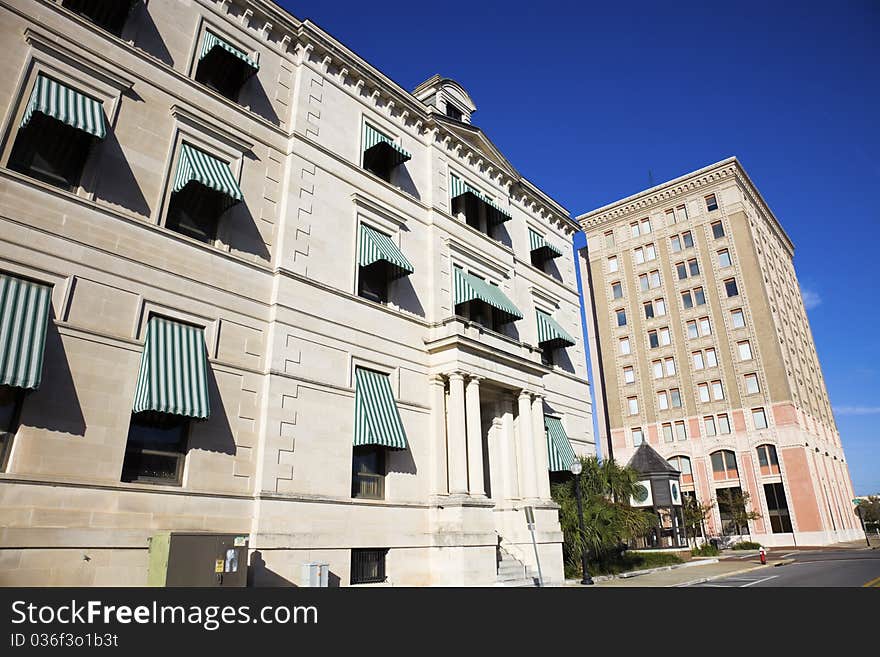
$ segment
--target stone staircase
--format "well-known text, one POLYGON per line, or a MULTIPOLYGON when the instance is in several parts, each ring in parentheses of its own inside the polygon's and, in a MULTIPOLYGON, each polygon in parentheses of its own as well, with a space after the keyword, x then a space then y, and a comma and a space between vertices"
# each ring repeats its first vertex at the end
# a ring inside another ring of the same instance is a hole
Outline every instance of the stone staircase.
POLYGON ((497 549, 497 577, 496 586, 515 587, 535 587, 538 583, 538 579, 537 574, 499 545, 497 549))

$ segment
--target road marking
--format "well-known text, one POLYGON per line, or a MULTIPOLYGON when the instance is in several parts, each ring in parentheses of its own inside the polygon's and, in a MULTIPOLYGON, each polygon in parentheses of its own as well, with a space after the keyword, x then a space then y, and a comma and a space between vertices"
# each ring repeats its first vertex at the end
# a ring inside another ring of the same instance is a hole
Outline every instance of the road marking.
POLYGON ((874 579, 867 582, 867 583, 863 584, 863 587, 876 587, 880 588, 880 577, 878 577, 874 579))
POLYGON ((797 552, 790 552, 781 556, 782 559, 787 558, 793 555, 797 555, 799 553, 797 552))
POLYGON ((775 575, 761 579, 752 581, 748 583, 741 585, 740 588, 750 586, 776 578, 777 577, 779 577, 775 575))

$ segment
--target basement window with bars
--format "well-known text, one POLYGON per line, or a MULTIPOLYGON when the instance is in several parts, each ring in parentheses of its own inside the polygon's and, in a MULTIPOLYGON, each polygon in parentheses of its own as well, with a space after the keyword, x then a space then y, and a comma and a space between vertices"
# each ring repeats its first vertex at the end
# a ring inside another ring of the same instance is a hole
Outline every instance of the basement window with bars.
POLYGON ((381 500, 385 498, 386 455, 386 448, 378 445, 363 445, 354 447, 353 451, 352 474, 352 498, 375 499, 381 500))
POLYGON ((85 18, 85 19, 115 35, 120 37, 131 10, 139 0, 63 0, 62 5, 85 18))
POLYGON ((352 585, 358 584, 381 583, 386 581, 386 560, 388 549, 369 548, 371 549, 351 549, 351 562, 350 581, 352 585))
POLYGON ((240 48, 236 47, 230 41, 209 30, 205 30, 204 36, 195 75, 196 80, 236 103, 242 88, 249 79, 256 74, 259 69, 257 61, 240 48))

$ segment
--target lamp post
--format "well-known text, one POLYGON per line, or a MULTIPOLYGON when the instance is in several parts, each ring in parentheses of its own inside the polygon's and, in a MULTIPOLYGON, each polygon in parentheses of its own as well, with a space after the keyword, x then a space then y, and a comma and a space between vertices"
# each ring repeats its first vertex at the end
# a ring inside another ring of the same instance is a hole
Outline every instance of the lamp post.
MULTIPOLYGON (((575 459, 570 466, 570 470, 575 478, 575 493, 578 512, 579 526, 581 537, 585 537, 584 517, 583 513, 580 484, 580 477, 582 470, 582 465, 578 459, 575 459)), ((581 585, 593 585, 594 583, 588 571, 588 557, 586 545, 583 545, 581 550, 582 564, 582 576, 581 585)))

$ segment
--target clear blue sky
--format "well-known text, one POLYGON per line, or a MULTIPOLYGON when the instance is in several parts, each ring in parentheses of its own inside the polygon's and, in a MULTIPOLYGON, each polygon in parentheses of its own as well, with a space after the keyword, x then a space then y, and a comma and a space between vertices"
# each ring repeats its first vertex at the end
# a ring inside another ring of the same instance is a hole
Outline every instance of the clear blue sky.
POLYGON ((340 1, 315 3, 281 2, 299 19, 309 18, 408 90, 435 73, 456 79, 469 91, 479 109, 473 118, 523 174, 576 215, 649 187, 649 170, 657 184, 732 155, 738 156, 796 245, 795 263, 808 306, 810 321, 856 489, 859 494, 880 493, 878 426, 880 419, 880 293, 880 202, 880 1, 841 1, 819 4, 764 1, 757 3, 516 2, 415 3, 393 0, 371 3, 340 1))

